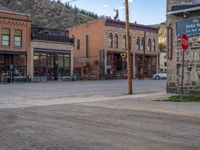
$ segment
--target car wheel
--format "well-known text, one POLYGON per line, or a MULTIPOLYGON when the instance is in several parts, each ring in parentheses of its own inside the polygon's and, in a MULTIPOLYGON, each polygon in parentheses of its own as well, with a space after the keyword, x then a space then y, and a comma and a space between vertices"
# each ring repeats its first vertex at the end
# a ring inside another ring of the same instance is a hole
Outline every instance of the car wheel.
POLYGON ((160 77, 158 76, 155 77, 156 80, 160 80, 160 77))

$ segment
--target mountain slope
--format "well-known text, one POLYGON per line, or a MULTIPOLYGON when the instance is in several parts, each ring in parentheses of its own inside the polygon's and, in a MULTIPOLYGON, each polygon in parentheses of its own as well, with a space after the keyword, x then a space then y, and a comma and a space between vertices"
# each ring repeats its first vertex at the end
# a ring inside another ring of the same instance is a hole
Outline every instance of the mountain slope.
POLYGON ((37 25, 44 27, 52 28, 65 29, 69 27, 95 19, 99 18, 96 14, 82 10, 80 10, 77 8, 72 8, 71 6, 62 4, 63 3, 47 0, 0 0, 0 9, 6 10, 10 10, 23 13, 30 14, 32 18, 32 24, 37 25))

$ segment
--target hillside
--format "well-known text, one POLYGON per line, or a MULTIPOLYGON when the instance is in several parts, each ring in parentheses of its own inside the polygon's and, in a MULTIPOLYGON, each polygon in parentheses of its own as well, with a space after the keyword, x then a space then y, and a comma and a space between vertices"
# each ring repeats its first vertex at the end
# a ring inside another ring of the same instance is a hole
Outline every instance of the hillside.
POLYGON ((0 0, 0 9, 7 10, 11 10, 17 12, 23 13, 30 14, 32 18, 32 24, 37 25, 44 27, 53 28, 65 29, 69 27, 89 21, 95 19, 99 18, 98 17, 97 15, 91 12, 88 12, 84 10, 81 10, 75 7, 74 8, 67 4, 63 4, 59 1, 41 0, 0 0))

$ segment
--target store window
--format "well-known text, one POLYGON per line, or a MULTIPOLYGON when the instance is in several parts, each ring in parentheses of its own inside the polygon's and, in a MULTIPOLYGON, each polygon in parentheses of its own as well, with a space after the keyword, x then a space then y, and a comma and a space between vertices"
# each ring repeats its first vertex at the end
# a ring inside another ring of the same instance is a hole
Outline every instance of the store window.
POLYGON ((26 55, 14 55, 13 58, 13 69, 14 79, 21 79, 26 78, 26 55))
POLYGON ((10 29, 3 28, 2 31, 2 46, 10 46, 10 29))
POLYGON ((14 33, 14 46, 17 47, 22 47, 22 31, 20 30, 15 30, 14 33))

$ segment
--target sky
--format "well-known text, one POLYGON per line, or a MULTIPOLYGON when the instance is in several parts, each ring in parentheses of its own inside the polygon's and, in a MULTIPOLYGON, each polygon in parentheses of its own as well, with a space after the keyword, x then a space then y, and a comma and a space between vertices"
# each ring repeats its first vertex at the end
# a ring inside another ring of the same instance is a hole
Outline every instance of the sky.
MULTIPOLYGON (((129 0, 129 4, 130 22, 135 22, 135 21, 139 24, 150 25, 154 24, 158 24, 165 21, 166 19, 166 0, 129 0)), ((94 12, 98 14, 99 15, 111 16, 112 18, 116 15, 113 9, 119 9, 119 16, 120 20, 124 21, 125 19, 125 10, 124 1, 126 0, 79 0, 69 3, 74 6, 76 5, 79 8, 94 12)), ((72 0, 61 0, 63 3, 71 1, 72 0)))

